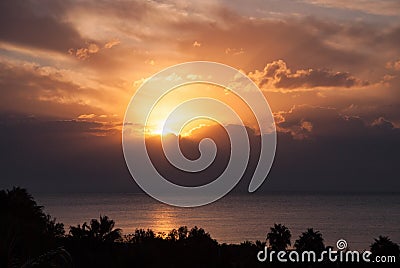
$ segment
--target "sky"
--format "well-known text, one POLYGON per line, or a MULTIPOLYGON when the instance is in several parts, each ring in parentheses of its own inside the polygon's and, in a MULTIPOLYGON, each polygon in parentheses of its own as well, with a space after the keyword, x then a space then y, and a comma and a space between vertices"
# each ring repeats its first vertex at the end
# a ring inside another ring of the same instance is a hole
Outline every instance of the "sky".
MULTIPOLYGON (((278 135, 276 158, 268 178, 259 190, 344 191, 391 191, 399 189, 400 107, 400 2, 395 0, 321 1, 317 0, 189 1, 174 0, 168 1, 5 0, 0 2, 0 188, 9 188, 14 185, 28 188, 33 191, 63 192, 76 191, 138 191, 137 187, 131 178, 124 162, 121 143, 121 131, 125 110, 132 96, 143 82, 154 74, 169 66, 189 61, 213 61, 229 65, 248 75, 259 87, 268 101, 274 116, 278 135)), ((197 92, 206 93, 209 89, 198 88, 197 92)), ((214 126, 209 126, 209 134, 215 131, 214 126)), ((154 133, 160 130, 154 126, 154 133)))

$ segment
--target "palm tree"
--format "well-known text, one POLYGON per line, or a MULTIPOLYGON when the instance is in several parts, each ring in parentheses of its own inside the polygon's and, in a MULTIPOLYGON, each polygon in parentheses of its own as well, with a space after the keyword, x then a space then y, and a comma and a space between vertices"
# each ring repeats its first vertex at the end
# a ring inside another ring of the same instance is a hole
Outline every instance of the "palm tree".
POLYGON ((89 239, 102 242, 114 242, 122 240, 121 229, 118 228, 114 229, 115 223, 112 219, 111 221, 107 216, 100 216, 100 222, 96 219, 92 219, 89 226, 85 221, 81 228, 80 224, 75 227, 71 226, 70 229, 70 233, 71 237, 78 239, 89 239))
POLYGON ((100 222, 97 221, 97 219, 92 219, 91 221, 89 230, 95 238, 103 242, 114 242, 122 239, 121 234, 121 229, 118 228, 114 229, 115 223, 112 219, 111 221, 107 216, 101 216, 100 214, 100 222))
POLYGON ((278 251, 282 251, 286 250, 287 246, 290 246, 291 244, 290 240, 291 236, 290 230, 285 226, 281 224, 274 224, 274 227, 271 227, 266 239, 267 239, 272 250, 278 251))
POLYGON ((70 230, 69 233, 70 237, 71 237, 75 239, 80 240, 89 238, 89 232, 87 223, 85 222, 82 226, 82 228, 79 223, 76 227, 74 226, 70 226, 70 230))
POLYGON ((325 248, 325 246, 323 242, 325 240, 322 238, 322 234, 318 231, 314 231, 313 228, 308 228, 306 232, 303 232, 295 242, 294 246, 297 250, 301 252, 304 251, 313 251, 317 253, 321 253, 325 248))
POLYGON ((374 256, 396 256, 396 258, 397 262, 400 254, 400 252, 399 245, 398 245, 390 240, 387 236, 379 236, 379 238, 377 239, 373 239, 376 241, 370 245, 370 247, 371 251, 374 256))
POLYGON ((23 188, 15 187, 11 190, 0 190, 0 209, 2 218, 0 222, 0 267, 13 265, 20 266, 30 258, 36 257, 54 247, 56 243, 56 239, 62 237, 64 233, 63 225, 54 220, 43 212, 43 208, 37 204, 31 195, 23 188))

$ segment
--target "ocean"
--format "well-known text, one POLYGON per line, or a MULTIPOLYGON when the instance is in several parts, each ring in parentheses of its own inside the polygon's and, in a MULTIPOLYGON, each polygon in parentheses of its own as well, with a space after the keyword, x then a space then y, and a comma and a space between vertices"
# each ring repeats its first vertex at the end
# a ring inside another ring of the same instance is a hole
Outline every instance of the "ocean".
POLYGON ((359 250, 368 249, 370 244, 380 235, 389 236, 395 243, 400 243, 400 193, 387 194, 361 193, 277 193, 236 194, 229 194, 220 200, 208 205, 196 208, 178 208, 163 204, 142 193, 114 193, 34 194, 35 199, 39 205, 44 206, 45 212, 56 218, 60 222, 64 223, 67 233, 70 226, 88 222, 93 218, 97 218, 101 215, 106 215, 115 221, 117 228, 121 228, 124 234, 132 233, 137 228, 151 229, 156 232, 167 233, 172 229, 185 225, 189 227, 197 226, 205 229, 215 239, 220 243, 236 243, 259 240, 264 241, 269 228, 275 223, 281 223, 287 226, 292 234, 292 246, 299 235, 308 228, 313 228, 321 232, 325 241, 325 245, 335 246, 337 239, 345 239, 350 249, 359 250))

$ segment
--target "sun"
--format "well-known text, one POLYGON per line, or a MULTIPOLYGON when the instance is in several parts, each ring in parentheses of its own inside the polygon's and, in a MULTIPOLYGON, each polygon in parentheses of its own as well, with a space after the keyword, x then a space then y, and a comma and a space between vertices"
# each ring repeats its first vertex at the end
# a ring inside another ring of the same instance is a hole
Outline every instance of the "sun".
POLYGON ((185 137, 189 137, 193 135, 196 131, 201 129, 215 124, 215 122, 209 119, 205 118, 199 118, 188 122, 184 126, 178 125, 166 126, 166 120, 160 120, 156 123, 148 124, 145 129, 145 134, 152 136, 163 136, 172 134, 178 136, 185 137))
POLYGON ((179 134, 167 127, 165 127, 166 121, 164 120, 159 120, 156 122, 150 122, 150 124, 147 124, 144 131, 146 135, 154 136, 158 136, 172 134, 178 135, 179 134))
MULTIPOLYGON (((201 116, 208 113, 204 111, 204 104, 196 103, 186 107, 184 112, 174 113, 175 110, 182 104, 188 101, 198 98, 206 98, 219 101, 225 104, 233 109, 243 121, 245 125, 253 126, 255 122, 253 112, 239 97, 231 93, 225 88, 216 85, 212 85, 201 83, 180 86, 159 99, 153 107, 147 119, 146 125, 143 133, 148 136, 163 136, 172 134, 177 136, 186 137, 190 137, 200 129, 214 124, 217 122, 201 116), (187 121, 189 117, 194 119, 190 121, 187 121)), ((220 115, 218 123, 226 126, 236 121, 236 118, 224 112, 223 107, 219 108, 214 107, 213 113, 220 115)), ((140 105, 135 111, 140 112, 140 105)))

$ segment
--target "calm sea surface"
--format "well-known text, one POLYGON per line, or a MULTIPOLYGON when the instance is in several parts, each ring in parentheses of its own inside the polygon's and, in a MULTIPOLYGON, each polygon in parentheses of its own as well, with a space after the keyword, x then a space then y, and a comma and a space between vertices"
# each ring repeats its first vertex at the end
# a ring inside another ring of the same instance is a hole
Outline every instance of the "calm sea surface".
POLYGON ((34 194, 39 205, 45 206, 45 211, 65 224, 66 231, 70 225, 81 224, 85 221, 89 222, 93 218, 98 218, 100 214, 108 216, 116 222, 116 227, 122 228, 124 234, 132 233, 136 228, 150 228, 157 232, 163 232, 167 233, 172 229, 185 225, 189 227, 197 226, 203 228, 221 243, 239 243, 245 241, 265 240, 266 234, 274 223, 283 223, 292 231, 292 243, 302 232, 311 227, 321 232, 327 245, 334 245, 338 239, 346 239, 351 249, 366 249, 378 235, 387 235, 396 243, 400 243, 400 194, 316 194, 294 193, 271 193, 239 195, 231 194, 212 204, 197 208, 178 208, 162 204, 143 194, 128 194, 124 193, 116 194, 91 194, 34 194))

